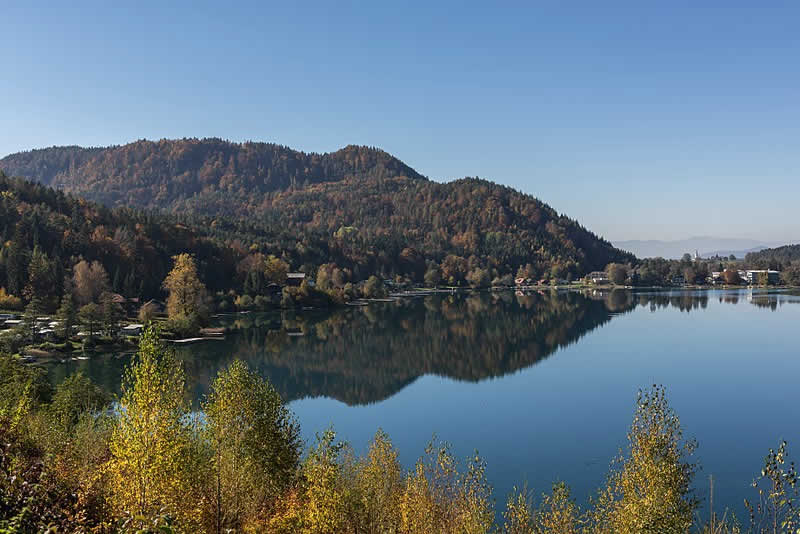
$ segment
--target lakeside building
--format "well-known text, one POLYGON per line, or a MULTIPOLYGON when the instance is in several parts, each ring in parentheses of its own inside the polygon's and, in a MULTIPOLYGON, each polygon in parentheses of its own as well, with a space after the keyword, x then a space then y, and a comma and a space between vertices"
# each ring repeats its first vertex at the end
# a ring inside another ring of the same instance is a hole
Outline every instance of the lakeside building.
POLYGON ((286 285, 289 286, 300 286, 306 277, 306 273, 298 272, 291 272, 287 274, 286 285))
POLYGON ((600 283, 607 283, 609 280, 607 273, 602 271, 596 271, 588 274, 586 278, 595 284, 600 283))
POLYGON ((766 283, 769 285, 776 285, 780 283, 780 272, 775 270, 747 270, 743 279, 746 280, 749 285, 756 285, 764 282, 764 277, 766 277, 766 283))

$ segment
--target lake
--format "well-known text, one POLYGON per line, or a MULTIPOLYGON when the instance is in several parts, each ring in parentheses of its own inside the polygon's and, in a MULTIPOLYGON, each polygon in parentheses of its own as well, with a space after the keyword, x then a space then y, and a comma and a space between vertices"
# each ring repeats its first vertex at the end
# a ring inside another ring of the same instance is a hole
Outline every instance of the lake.
MULTIPOLYGON (((379 427, 390 435, 405 466, 411 467, 434 434, 452 444, 457 457, 466 457, 477 449, 487 462, 499 510, 512 486, 527 483, 538 495, 556 480, 565 480, 582 503, 602 484, 610 462, 624 444, 638 389, 663 383, 683 425, 685 436, 698 439, 697 459, 703 466, 696 479, 699 497, 707 498, 708 475, 714 475, 716 510, 728 505, 743 517, 742 499, 754 497, 750 485, 769 449, 788 439, 790 455, 800 458, 800 358, 796 329, 800 323, 800 296, 788 292, 760 290, 638 292, 626 291, 514 293, 509 291, 436 295, 323 312, 248 314, 226 319, 239 330, 224 339, 178 348, 185 363, 194 402, 203 397, 216 372, 238 357, 270 379, 297 416, 307 442, 330 425, 360 453, 379 427)), ((129 355, 102 355, 49 368, 54 382, 78 369, 115 392, 129 355)))

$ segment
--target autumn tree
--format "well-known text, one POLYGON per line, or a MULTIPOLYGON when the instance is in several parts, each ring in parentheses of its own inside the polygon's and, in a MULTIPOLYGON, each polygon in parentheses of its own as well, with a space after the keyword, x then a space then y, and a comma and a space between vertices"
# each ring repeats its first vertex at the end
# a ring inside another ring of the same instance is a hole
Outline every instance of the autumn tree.
POLYGON ((90 263, 84 260, 80 260, 73 268, 73 285, 74 297, 79 305, 84 305, 92 302, 96 302, 102 293, 110 290, 109 278, 105 269, 97 260, 90 263))
POLYGON ((431 264, 426 271, 424 277, 424 282, 426 286, 430 287, 434 287, 438 286, 441 281, 441 272, 437 264, 431 264))
POLYGON ((328 430, 317 436, 317 444, 310 449, 302 467, 305 491, 305 503, 302 519, 307 532, 316 533, 331 533, 340 532, 345 528, 346 512, 346 503, 342 489, 343 484, 340 457, 344 448, 344 444, 337 442, 335 432, 328 430))
POLYGON ((163 282, 163 286, 169 293, 167 304, 167 312, 170 319, 179 321, 200 322, 208 313, 206 288, 199 278, 194 258, 190 254, 184 253, 174 256, 174 266, 163 282))
POLYGON ((124 374, 118 409, 118 418, 110 442, 111 458, 108 469, 112 506, 118 516, 129 516, 140 529, 165 512, 190 524, 196 517, 195 503, 185 497, 190 494, 191 483, 185 469, 191 465, 187 457, 190 444, 190 430, 187 424, 188 406, 185 399, 185 375, 179 361, 160 339, 157 328, 146 328, 141 335, 139 349, 124 374))
POLYGON ((267 281, 280 285, 284 285, 286 282, 289 266, 285 261, 275 256, 270 256, 266 261, 264 268, 264 274, 267 281))
POLYGON ((449 444, 432 442, 426 447, 425 456, 419 459, 413 470, 407 475, 405 487, 400 503, 402 532, 463 532, 486 533, 490 532, 494 521, 492 490, 485 477, 485 463, 477 454, 468 460, 465 471, 461 471, 457 461, 452 455, 449 444))
POLYGON ((404 488, 403 471, 398 459, 398 453, 393 447, 389 436, 380 429, 372 439, 366 457, 359 462, 356 471, 356 481, 357 489, 363 509, 363 527, 365 532, 398 532, 401 524, 400 504, 404 488))
POLYGON ((139 321, 145 324, 149 323, 155 318, 159 311, 159 307, 155 302, 149 301, 142 305, 137 313, 137 317, 139 321))
POLYGON ((694 284, 697 278, 697 274, 695 268, 691 266, 683 268, 682 275, 684 279, 687 284, 694 284))
POLYGON ((382 281, 373 275, 365 282, 362 291, 364 297, 369 298, 377 298, 385 296, 386 292, 382 281))
POLYGON ((683 534, 690 528, 698 502, 692 494, 691 484, 697 467, 688 460, 696 448, 694 441, 684 441, 679 418, 669 405, 663 387, 655 386, 650 390, 639 393, 635 415, 628 436, 628 448, 627 455, 618 459, 609 477, 606 488, 601 491, 592 514, 594 532, 624 534, 647 533, 666 533, 683 534))
POLYGON ((606 271, 611 282, 616 285, 624 285, 628 277, 628 270, 626 266, 621 264, 615 263, 611 263, 606 267, 606 271))
POLYGON ((466 279, 472 288, 480 288, 489 286, 491 281, 490 275, 488 270, 478 267, 471 271, 467 274, 466 279))
POLYGON ((515 486, 508 498, 506 504, 506 509, 503 513, 503 534, 538 534, 533 521, 532 499, 529 490, 525 486, 520 490, 515 486))
POLYGON ((448 283, 452 285, 459 285, 466 275, 467 271, 467 262, 465 258, 454 255, 448 255, 443 259, 441 266, 442 278, 448 283))
POLYGON ((579 534, 583 520, 582 515, 571 495, 569 487, 563 481, 553 484, 552 492, 543 496, 538 508, 534 513, 533 520, 536 533, 571 534, 579 534))
POLYGON ((737 285, 741 283, 741 278, 737 270, 729 269, 723 270, 722 276, 726 284, 731 285, 737 285))
POLYGON ((349 273, 339 267, 334 263, 327 263, 320 266, 317 271, 316 280, 316 284, 318 288, 324 291, 329 291, 335 289, 339 289, 343 287, 348 277, 349 273))

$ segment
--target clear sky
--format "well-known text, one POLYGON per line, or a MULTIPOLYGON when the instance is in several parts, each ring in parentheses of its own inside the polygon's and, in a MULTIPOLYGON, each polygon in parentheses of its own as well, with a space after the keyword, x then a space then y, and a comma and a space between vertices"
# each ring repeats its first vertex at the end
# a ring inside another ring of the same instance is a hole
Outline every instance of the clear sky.
POLYGON ((443 180, 477 175, 533 194, 609 239, 678 239, 698 234, 780 241, 800 240, 800 3, 736 1, 602 2, 319 2, 106 2, 5 2, 0 11, 0 155, 31 148, 65 144, 94 145, 120 144, 138 139, 215 136, 236 140, 267 140, 307 151, 327 152, 352 143, 382 147, 432 179, 443 180))

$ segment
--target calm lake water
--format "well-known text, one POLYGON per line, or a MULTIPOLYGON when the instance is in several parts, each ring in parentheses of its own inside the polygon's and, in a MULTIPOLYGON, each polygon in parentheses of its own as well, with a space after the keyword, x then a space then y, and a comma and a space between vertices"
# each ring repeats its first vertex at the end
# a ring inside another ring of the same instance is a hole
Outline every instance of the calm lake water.
MULTIPOLYGON (((451 443, 459 458, 478 450, 487 462, 499 510, 513 485, 526 483, 538 493, 548 490, 553 480, 566 480, 581 503, 603 482, 611 460, 624 444, 638 388, 663 383, 688 435, 699 440, 697 459, 703 466, 697 477, 698 495, 706 497, 708 475, 714 474, 716 508, 733 507, 742 520, 742 498, 754 496, 750 485, 768 449, 786 438, 794 458, 800 458, 800 355, 797 338, 800 321, 800 296, 788 292, 742 291, 607 292, 581 294, 570 292, 516 295, 511 292, 429 296, 326 312, 251 314, 234 320, 240 330, 224 339, 180 348, 195 401, 202 398, 216 372, 238 357, 270 379, 299 419, 307 442, 330 425, 360 453, 379 427, 390 435, 405 466, 411 467, 433 435, 451 443)), ((118 390, 122 369, 130 357, 108 355, 51 367, 54 382, 79 369, 112 390, 118 390)))

